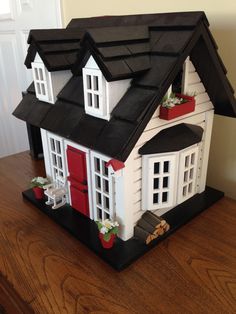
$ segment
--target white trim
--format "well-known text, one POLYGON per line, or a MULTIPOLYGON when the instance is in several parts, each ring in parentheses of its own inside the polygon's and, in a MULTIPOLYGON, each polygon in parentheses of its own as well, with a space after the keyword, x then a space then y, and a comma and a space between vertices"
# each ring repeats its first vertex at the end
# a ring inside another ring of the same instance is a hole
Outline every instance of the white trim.
POLYGON ((65 179, 67 178, 66 173, 65 160, 64 147, 64 143, 63 138, 47 131, 48 149, 50 159, 50 163, 52 180, 54 181, 56 180, 56 176, 59 175, 65 179))
POLYGON ((31 64, 35 88, 36 96, 39 99, 43 101, 49 101, 48 84, 46 76, 45 68, 44 64, 40 63, 32 62, 31 64))
POLYGON ((183 202, 191 197, 195 194, 196 194, 197 174, 198 164, 198 155, 199 149, 198 145, 194 145, 180 152, 179 163, 178 187, 177 198, 177 203, 179 204, 183 202))
MULTIPOLYGON (((93 210, 93 204, 92 189, 91 174, 90 155, 90 151, 89 149, 85 147, 68 140, 65 140, 64 143, 65 152, 66 160, 66 168, 67 176, 69 175, 68 166, 68 162, 66 153, 68 145, 85 153, 86 155, 86 162, 87 180, 88 189, 89 209, 89 213, 90 219, 94 219, 93 210)), ((70 188, 69 189, 69 201, 70 205, 72 204, 71 199, 71 197, 70 188)), ((69 187, 70 187, 70 183, 69 181, 68 183, 69 187)))
POLYGON ((174 189, 177 172, 177 158, 177 153, 166 153, 168 154, 143 155, 142 176, 143 180, 142 189, 142 202, 143 210, 154 210, 171 207, 175 204, 176 194, 176 190, 174 189))
MULTIPOLYGON (((54 100, 52 88, 52 81, 51 74, 46 68, 44 64, 45 63, 38 61, 40 62, 32 62, 31 64, 34 83, 35 88, 36 96, 39 100, 51 103, 54 103, 54 100)), ((37 53, 35 60, 36 59, 41 60, 37 53)))
POLYGON ((107 109, 107 104, 105 103, 106 97, 105 86, 105 82, 102 73, 99 69, 95 69, 83 68, 82 72, 83 72, 84 94, 85 110, 88 114, 105 119, 109 119, 109 117, 107 109))
POLYGON ((94 220, 102 220, 108 218, 112 220, 114 219, 115 212, 114 195, 115 191, 114 186, 114 174, 110 167, 105 167, 105 163, 109 161, 108 157, 93 151, 92 150, 90 156, 91 160, 90 164, 91 166, 92 188, 93 200, 94 220), (98 163, 97 169, 95 166, 95 158, 98 163), (101 213, 99 218, 98 211, 101 213))
POLYGON ((210 110, 205 113, 205 129, 203 141, 202 150, 202 160, 200 174, 199 193, 202 193, 205 189, 206 184, 207 172, 209 156, 210 147, 211 141, 211 137, 213 124, 214 114, 214 110, 210 110))
POLYGON ((184 63, 183 68, 182 83, 181 90, 183 94, 186 94, 187 92, 188 85, 189 85, 188 81, 189 67, 190 59, 191 58, 187 57, 184 63))
POLYGON ((50 180, 52 180, 52 176, 50 162, 49 151, 48 144, 47 131, 43 129, 40 129, 41 133, 42 144, 43 148, 44 162, 45 167, 46 175, 50 180))

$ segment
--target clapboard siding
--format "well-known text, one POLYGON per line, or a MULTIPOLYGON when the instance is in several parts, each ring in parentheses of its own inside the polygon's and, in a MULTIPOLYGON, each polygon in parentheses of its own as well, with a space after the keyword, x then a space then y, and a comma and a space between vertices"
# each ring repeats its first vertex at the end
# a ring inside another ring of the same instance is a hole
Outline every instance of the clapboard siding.
MULTIPOLYGON (((143 213, 142 208, 142 199, 141 201, 142 193, 142 158, 137 151, 148 141, 160 131, 165 128, 173 126, 182 122, 199 125, 205 130, 205 123, 206 115, 205 113, 213 108, 213 106, 203 84, 201 82, 200 78, 195 69, 191 61, 189 59, 185 62, 189 62, 185 68, 189 71, 185 76, 187 81, 185 83, 185 88, 188 95, 194 94, 196 102, 196 107, 194 112, 188 114, 183 117, 178 117, 170 121, 159 119, 159 108, 156 110, 145 129, 135 146, 129 158, 133 160, 131 161, 133 170, 132 177, 133 182, 132 187, 126 192, 132 195, 133 205, 132 209, 133 215, 133 224, 135 225, 140 218, 143 213)), ((201 167, 199 167, 197 177, 198 177, 197 184, 197 189, 200 189, 201 171, 201 167)), ((203 149, 204 148, 200 147, 199 156, 199 161, 201 161, 203 157, 203 149)), ((204 142, 204 136, 203 139, 204 142)))

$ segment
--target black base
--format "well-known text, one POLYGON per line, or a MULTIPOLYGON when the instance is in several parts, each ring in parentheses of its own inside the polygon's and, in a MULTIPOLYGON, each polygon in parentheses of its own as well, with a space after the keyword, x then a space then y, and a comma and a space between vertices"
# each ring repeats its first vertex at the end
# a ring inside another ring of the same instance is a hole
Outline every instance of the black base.
POLYGON ((52 210, 50 206, 45 205, 45 200, 39 201, 34 198, 33 192, 31 189, 23 192, 23 197, 29 201, 55 221, 57 223, 64 228, 93 251, 101 258, 117 270, 121 270, 125 268, 168 236, 181 226, 206 209, 223 197, 224 193, 209 187, 207 187, 205 192, 196 195, 173 209, 162 216, 171 226, 170 230, 162 236, 153 241, 148 245, 143 244, 137 238, 132 238, 127 241, 124 241, 118 238, 113 248, 107 250, 102 248, 98 235, 98 230, 95 222, 89 219, 73 209, 68 205, 60 208, 56 210, 52 210))

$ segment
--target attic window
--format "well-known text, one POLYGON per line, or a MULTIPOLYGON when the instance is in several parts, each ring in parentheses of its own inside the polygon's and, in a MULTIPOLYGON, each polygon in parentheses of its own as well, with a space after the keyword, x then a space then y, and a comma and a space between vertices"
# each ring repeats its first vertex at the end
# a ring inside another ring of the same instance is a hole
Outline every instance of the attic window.
POLYGON ((106 114, 106 108, 104 105, 103 101, 104 97, 103 92, 103 85, 102 74, 100 70, 94 69, 90 69, 84 68, 83 71, 84 92, 85 108, 86 113, 99 117, 104 117, 106 114))
POLYGON ((36 97, 40 100, 45 101, 49 101, 48 85, 47 78, 46 74, 45 67, 42 63, 33 62, 32 65, 33 76, 36 94, 36 97))

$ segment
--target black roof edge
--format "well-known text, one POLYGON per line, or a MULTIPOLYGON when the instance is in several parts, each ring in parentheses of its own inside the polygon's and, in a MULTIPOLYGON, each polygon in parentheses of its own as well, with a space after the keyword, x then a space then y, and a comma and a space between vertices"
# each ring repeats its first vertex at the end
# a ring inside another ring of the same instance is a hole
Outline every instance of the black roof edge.
MULTIPOLYGON (((139 21, 143 22, 138 24, 139 25, 144 25, 148 23, 151 23, 151 21, 147 22, 146 19, 144 22, 142 19, 138 19, 139 17, 141 18, 146 15, 152 16, 153 20, 163 15, 170 15, 171 19, 171 15, 182 14, 195 14, 200 14, 200 19, 204 20, 207 26, 208 25, 209 27, 209 22, 206 15, 204 11, 183 11, 181 12, 177 12, 159 13, 155 13, 137 14, 133 14, 125 15, 126 20, 127 19, 134 18, 136 17, 139 21)), ((79 25, 75 25, 77 20, 78 21, 83 21, 83 25, 87 24, 87 28, 95 28, 98 26, 96 25, 94 26, 92 25, 95 20, 99 18, 101 21, 102 27, 110 27, 111 25, 104 26, 102 23, 104 18, 105 19, 120 18, 124 17, 124 15, 109 15, 105 16, 90 17, 78 18, 73 18, 69 23, 66 28, 75 28, 79 25)), ((137 22, 134 24, 132 23, 127 25, 137 25, 137 23, 137 22)))

